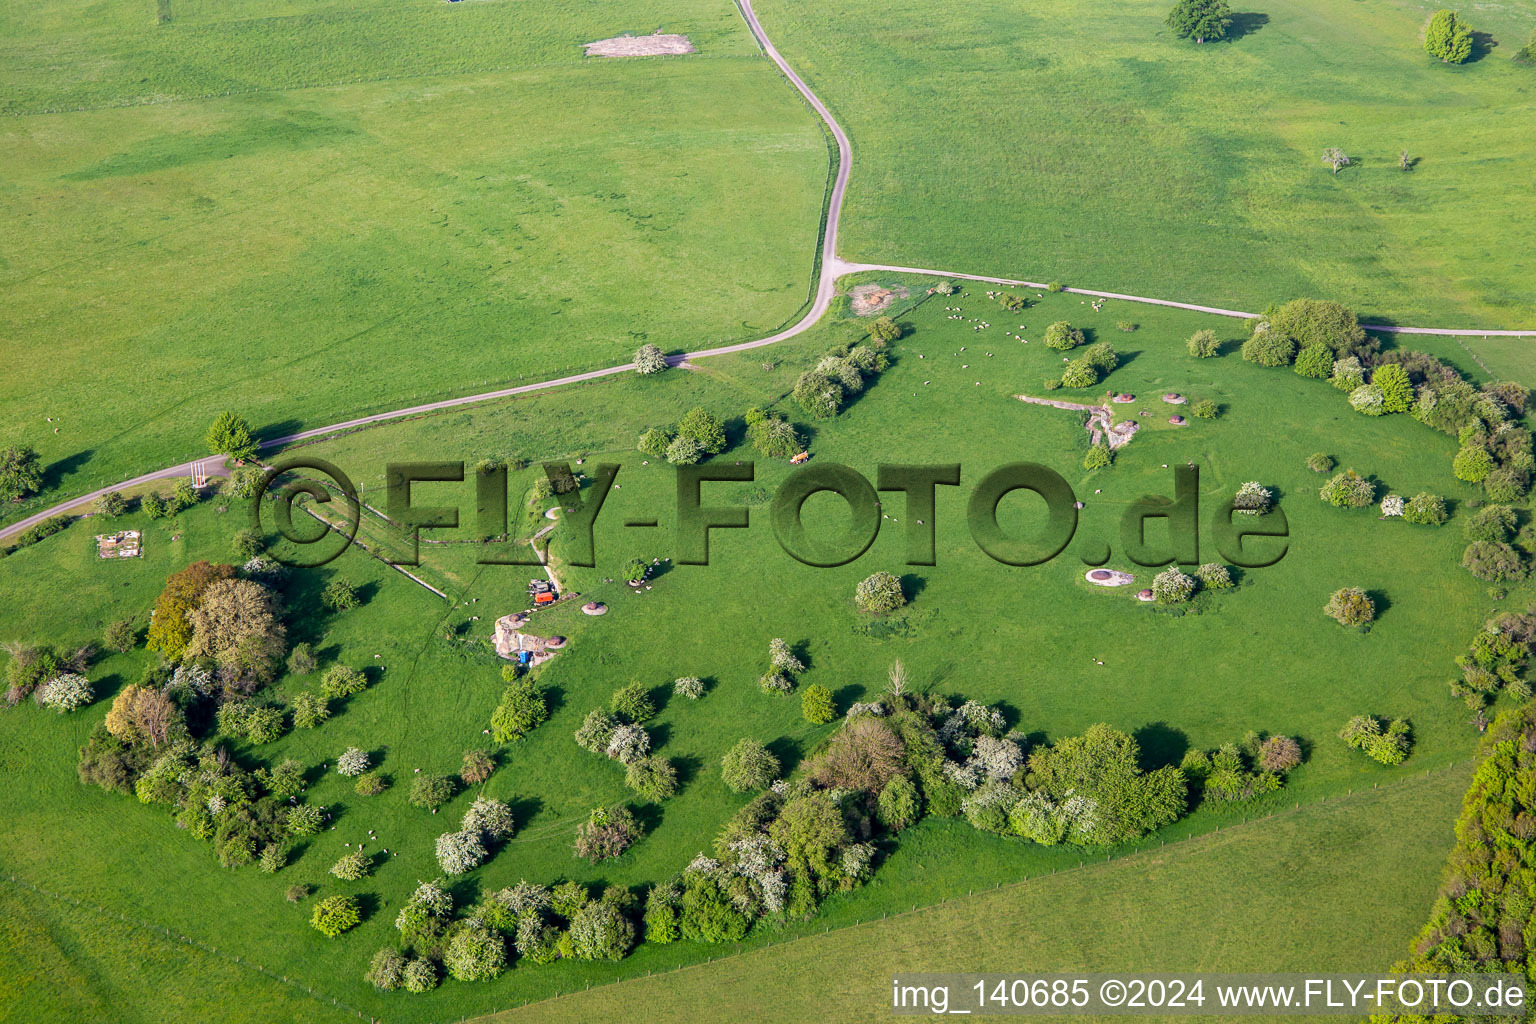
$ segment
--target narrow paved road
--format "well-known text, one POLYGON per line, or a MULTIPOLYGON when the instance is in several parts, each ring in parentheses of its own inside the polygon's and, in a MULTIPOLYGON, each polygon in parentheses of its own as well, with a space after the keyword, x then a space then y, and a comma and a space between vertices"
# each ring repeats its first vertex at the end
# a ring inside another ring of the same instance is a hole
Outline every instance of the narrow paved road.
MULTIPOLYGON (((924 268, 845 262, 836 256, 836 244, 845 191, 852 166, 852 144, 823 102, 817 97, 776 49, 758 20, 750 0, 737 0, 742 17, 762 48, 828 128, 839 150, 836 171, 827 206, 815 296, 806 314, 791 327, 762 339, 671 356, 668 361, 673 366, 695 359, 749 350, 778 343, 803 333, 821 319, 835 295, 837 281, 845 275, 865 271, 899 272, 1045 290, 1043 283, 924 268)), ((633 371, 634 363, 626 364, 504 389, 443 400, 366 416, 263 441, 260 447, 268 449, 421 414, 551 389, 633 371)), ((0 541, 48 518, 89 504, 108 492, 191 474, 196 459, 80 495, 0 529, 0 541)), ((1066 292, 1245 319, 1254 313, 1140 296, 1069 287, 1066 292)), ((1409 334, 1536 337, 1536 330, 1522 331, 1429 328, 1365 325, 1370 331, 1409 334)))

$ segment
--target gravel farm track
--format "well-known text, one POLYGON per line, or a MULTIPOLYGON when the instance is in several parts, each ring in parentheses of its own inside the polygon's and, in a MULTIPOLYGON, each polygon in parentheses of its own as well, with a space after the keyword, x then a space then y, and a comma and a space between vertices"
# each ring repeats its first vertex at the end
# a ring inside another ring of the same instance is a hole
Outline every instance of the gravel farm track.
MULTIPOLYGON (((852 145, 827 108, 776 49, 759 22, 750 0, 735 0, 745 22, 763 50, 827 127, 838 149, 836 172, 827 204, 813 301, 803 317, 791 326, 771 336, 747 342, 670 356, 667 361, 674 366, 698 359, 764 347, 797 336, 812 327, 827 311, 836 293, 837 280, 847 275, 862 272, 896 272, 1044 290, 1044 283, 934 269, 848 262, 836 256, 838 227, 852 162, 852 145)), ((523 385, 388 411, 262 441, 259 447, 268 451, 354 429, 433 412, 590 381, 634 370, 634 363, 625 364, 523 385)), ((190 475, 198 462, 214 462, 204 456, 73 497, 0 529, 0 541, 45 520, 92 502, 108 492, 190 475)), ((1255 316, 1250 312, 1084 288, 1065 287, 1064 292, 1174 308, 1241 319, 1255 316)), ((1365 324, 1365 329, 1382 333, 1485 337, 1536 337, 1536 330, 1449 329, 1365 324)))

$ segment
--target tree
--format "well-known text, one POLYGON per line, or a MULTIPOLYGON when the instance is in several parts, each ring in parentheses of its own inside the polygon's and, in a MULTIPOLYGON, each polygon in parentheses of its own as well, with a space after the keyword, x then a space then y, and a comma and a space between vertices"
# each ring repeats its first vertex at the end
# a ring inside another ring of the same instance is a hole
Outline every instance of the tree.
POLYGON ((1474 541, 1465 549, 1461 565, 1475 576, 1490 583, 1505 583, 1518 581, 1525 576, 1525 566, 1519 553, 1506 542, 1474 541))
POLYGON ((43 706, 62 714, 88 705, 93 699, 93 688, 85 675, 78 673, 64 673, 45 682, 38 688, 37 695, 38 702, 43 706))
POLYGON ((1402 516, 1405 521, 1420 525, 1441 525, 1447 521, 1449 517, 1445 501, 1442 497, 1428 492, 1420 492, 1405 503, 1402 516))
POLYGON ((146 640, 146 647, 162 654, 168 662, 179 662, 192 638, 191 614, 200 604, 207 589, 216 582, 230 580, 234 574, 233 566, 213 565, 205 561, 199 561, 170 576, 154 607, 146 640))
POLYGON ((1263 515, 1269 512, 1272 506, 1273 492, 1257 481, 1248 481, 1241 484, 1233 500, 1233 509, 1239 513, 1251 515, 1263 515))
POLYGON ((412 805, 421 808, 435 810, 445 803, 453 796, 454 788, 452 780, 447 776, 428 774, 414 776, 408 795, 408 802, 412 805))
POLYGON ((1350 165, 1351 160, 1341 148, 1335 147, 1330 147, 1324 150, 1321 161, 1330 166, 1332 172, 1335 176, 1341 168, 1350 165))
POLYGON ((1151 587, 1155 600, 1161 604, 1176 604, 1188 601, 1196 589, 1196 579, 1171 566, 1155 576, 1151 587))
POLYGON ((572 954, 576 960, 621 960, 634 945, 635 929, 616 902, 605 895, 602 899, 589 902, 580 908, 571 920, 569 933, 572 954))
POLYGON ((1393 719, 1384 730, 1380 720, 1374 716, 1360 715, 1349 720, 1339 734, 1349 747, 1362 751, 1382 764, 1398 765, 1407 757, 1412 745, 1410 724, 1404 719, 1393 719))
POLYGON ((1330 355, 1357 356, 1375 348, 1359 324, 1357 316, 1351 309, 1336 301, 1299 298, 1268 309, 1263 316, 1270 329, 1289 336, 1302 350, 1321 345, 1330 349, 1330 355))
POLYGON ((518 742, 549 718, 546 697, 541 687, 531 681, 523 680, 509 684, 491 718, 492 737, 497 743, 518 742))
POLYGON ((1399 363, 1384 363, 1376 368, 1372 375, 1371 383, 1381 390, 1383 398, 1383 409, 1389 413, 1407 413, 1413 406, 1416 400, 1416 395, 1407 370, 1399 363))
POLYGON ((881 824, 892 831, 899 831, 915 823, 921 815, 921 797, 915 784, 904 775, 896 775, 891 778, 880 791, 877 801, 876 814, 881 824))
POLYGON ((679 677, 674 683, 674 694, 693 700, 701 698, 707 691, 703 680, 697 676, 679 677))
POLYGON ((816 369, 805 371, 797 380, 791 393, 793 398, 809 416, 824 419, 835 417, 841 407, 845 392, 842 384, 816 369))
POLYGON ((125 653, 133 648, 137 641, 137 631, 133 619, 121 619, 113 622, 107 627, 103 635, 103 643, 106 648, 121 653, 125 653))
POLYGON ((641 435, 637 444, 637 449, 642 453, 657 458, 664 457, 675 436, 667 428, 650 428, 641 435))
POLYGON ((330 667, 321 677, 320 690, 322 696, 328 699, 342 699, 363 692, 367 687, 367 677, 361 670, 342 664, 337 664, 330 667))
POLYGON ((404 972, 404 986, 408 992, 421 993, 429 991, 435 988, 439 982, 436 968, 430 960, 423 958, 417 958, 408 962, 404 972))
POLYGON ((1452 467, 1454 475, 1461 480, 1473 483, 1482 482, 1492 471, 1495 465, 1492 456, 1486 448, 1476 444, 1470 444, 1461 448, 1453 459, 1452 467))
POLYGON ((1288 335, 1268 329, 1267 325, 1261 323, 1250 338, 1242 345, 1241 354, 1243 359, 1265 367, 1277 367, 1290 364, 1295 356, 1297 348, 1295 343, 1288 335))
POLYGON ((377 951, 370 962, 369 968, 365 975, 365 980, 372 984, 378 991, 394 991, 402 985, 406 959, 399 951, 391 947, 384 947, 377 951))
POLYGON ((1320 498, 1336 508, 1364 508, 1374 501, 1375 485, 1351 468, 1336 475, 1324 484, 1319 493, 1320 498))
POLYGON ((367 753, 355 746, 350 747, 339 756, 337 762, 337 772, 342 775, 354 778, 361 775, 370 768, 371 762, 367 753))
POLYGON ((575 732, 576 743, 594 753, 604 753, 619 723, 616 718, 603 709, 594 709, 587 714, 582 724, 575 732))
POLYGON ((902 327, 890 317, 882 316, 870 323, 868 329, 870 337, 884 343, 888 343, 899 339, 903 333, 902 327))
POLYGON ((824 750, 814 758, 808 768, 808 773, 820 786, 860 791, 876 796, 891 778, 905 770, 904 748, 900 740, 882 720, 870 717, 859 717, 835 734, 824 750))
POLYGON ((654 703, 651 699, 647 688, 639 682, 633 682, 614 691, 610 701, 610 707, 617 716, 631 723, 641 723, 655 716, 656 710, 654 703))
POLYGON ((1472 512, 1464 522, 1463 530, 1467 540, 1472 541, 1505 542, 1514 534, 1518 524, 1518 516, 1515 509, 1502 505, 1488 505, 1472 512))
POLYGON ((321 600, 324 607, 333 612, 339 612, 354 609, 361 603, 361 597, 355 584, 343 577, 338 577, 331 580, 323 590, 321 600))
POLYGON ((143 497, 140 503, 142 509, 150 520, 158 520, 172 514, 172 509, 164 497, 157 492, 151 492, 143 497))
POLYGON ((443 956, 443 964, 449 975, 459 981, 481 981, 493 979, 505 970, 507 959, 505 938, 478 919, 472 918, 458 923, 453 929, 443 956))
POLYGON ((1113 371, 1118 365, 1118 355, 1108 342, 1096 342, 1085 349, 1081 358, 1100 374, 1106 375, 1113 371))
POLYGON ((354 792, 361 796, 374 796, 382 794, 389 788, 389 778, 378 771, 369 771, 357 777, 354 787, 354 792))
POLYGON ((1328 379, 1333 373, 1334 356, 1332 349, 1325 345, 1314 345, 1301 348, 1294 363, 1294 371, 1299 375, 1316 379, 1328 379))
POLYGON ((245 419, 233 411, 226 410, 218 415, 208 429, 205 439, 210 454, 225 455, 237 463, 251 460, 257 455, 258 445, 245 419))
POLYGON ((288 832, 292 835, 301 837, 317 834, 323 825, 323 811, 319 808, 305 803, 290 808, 286 814, 285 825, 288 832))
POLYGON ((1375 612, 1374 603, 1362 589, 1357 587, 1345 587, 1333 592, 1324 608, 1324 613, 1346 627, 1358 628, 1368 627, 1374 619, 1375 612))
POLYGON ((887 614, 901 608, 906 602, 900 579, 891 573, 884 571, 877 571, 859 583, 856 588, 855 603, 861 610, 873 614, 887 614))
POLYGON ((677 789, 677 771, 668 759, 658 756, 646 756, 635 759, 626 766, 625 784, 647 801, 658 803, 673 796, 677 789))
POLYGON ((1167 18, 1167 22, 1179 39, 1193 38, 1198 45, 1209 39, 1218 40, 1224 38, 1232 22, 1232 12, 1226 0, 1178 0, 1167 18))
POLYGON ((726 448, 726 438, 722 424, 714 414, 701 407, 696 407, 685 414, 678 425, 677 432, 679 437, 692 437, 704 452, 712 455, 721 453, 726 448))
POLYGON ((1329 381, 1336 389, 1348 393, 1355 391, 1365 383, 1365 372, 1359 358, 1352 356, 1334 360, 1332 376, 1329 381))
POLYGON ((668 364, 666 358, 662 351, 655 344, 645 343, 637 350, 634 359, 636 372, 642 374, 652 374, 668 369, 668 364))
POLYGON ((750 738, 742 738, 722 757, 722 779, 733 792, 741 793, 765 788, 778 777, 780 770, 779 760, 761 742, 750 738))
POLYGON ((1080 389, 1094 386, 1099 380, 1099 372, 1085 357, 1070 361, 1063 371, 1061 379, 1061 387, 1080 389))
POLYGON ((495 769, 494 759, 489 752, 481 749, 471 749, 464 752, 460 773, 460 778, 467 786, 480 784, 486 781, 493 773, 495 769))
POLYGON ((1106 444, 1097 443, 1090 446, 1084 458, 1083 464, 1085 469, 1094 470, 1109 467, 1113 461, 1113 454, 1106 444))
POLYGON ((613 731, 604 752, 607 756, 627 765, 649 753, 651 748, 650 734, 642 727, 632 724, 620 724, 613 731))
POLYGON ((1069 350, 1083 343, 1085 339, 1084 333, 1080 330, 1072 327, 1069 322, 1059 321, 1049 325, 1044 332, 1044 342, 1048 347, 1061 351, 1069 350))
POLYGON ((327 937, 334 938, 355 927, 361 922, 361 915, 357 898, 351 895, 333 895, 319 900, 315 905, 311 918, 311 925, 327 937))
POLYGON ((680 435, 669 444, 666 451, 666 458, 671 464, 686 466, 695 464, 702 460, 705 453, 701 445, 694 438, 680 435))
POLYGON ((372 863, 371 858, 360 849, 358 849, 342 856, 330 869, 330 873, 339 880, 346 881, 357 881, 371 873, 372 863))
POLYGON ((118 490, 110 490, 101 496, 96 503, 96 511, 100 514, 110 518, 116 518, 126 512, 128 508, 128 501, 118 490))
POLYGON ((1309 456, 1306 463, 1308 469, 1318 473, 1328 472, 1335 466, 1335 460, 1325 452, 1316 452, 1309 456))
POLYGON ((1282 775, 1300 765, 1302 758, 1301 747, 1295 739, 1285 736, 1273 736, 1264 740, 1260 746, 1256 760, 1261 770, 1282 775))
POLYGON ((1211 399, 1202 399, 1194 404, 1191 408, 1192 416, 1203 419, 1213 419, 1217 417, 1220 411, 1219 405, 1211 399))
POLYGON ((240 561, 246 561, 258 556, 265 547, 265 541, 261 532, 249 527, 237 531, 231 542, 231 550, 240 561))
POLYGON ((482 794, 475 799, 464 815, 461 825, 464 830, 477 832, 488 842, 504 841, 514 836, 516 824, 513 812, 506 802, 482 794))
POLYGON ((1219 354, 1221 343, 1215 331, 1208 329, 1202 329, 1195 332, 1187 341, 1187 347, 1190 354, 1198 358, 1209 358, 1219 354))
POLYGON ((211 584, 203 594, 201 600, 188 616, 192 629, 192 636, 184 652, 185 658, 209 658, 226 670, 264 682, 273 677, 285 651, 286 629, 281 620, 281 610, 275 593, 251 580, 226 579, 211 584))
POLYGON ((1426 24, 1424 32, 1424 48, 1426 52, 1446 63, 1461 64, 1470 58, 1473 47, 1473 32, 1459 17, 1457 11, 1442 9, 1432 14, 1426 24))
POLYGON ((1225 565, 1218 563, 1207 563, 1199 565, 1194 574, 1201 588, 1211 590, 1231 588, 1234 584, 1229 570, 1225 565))
POLYGON ((1386 411, 1384 395, 1380 387, 1372 383, 1362 385, 1350 393, 1348 399, 1352 408, 1356 411, 1369 416, 1380 416, 1386 411))
POLYGON ((440 867, 448 875, 464 874, 481 864, 487 856, 481 833, 477 830, 464 830, 442 834, 436 841, 435 852, 440 867))
POLYGON ((791 673, 803 671, 804 665, 784 638, 774 638, 769 641, 768 647, 770 666, 776 671, 791 673))
POLYGON ((193 506, 200 500, 199 492, 190 479, 183 477, 177 479, 173 485, 170 501, 172 513, 177 513, 193 506))
POLYGON ((291 648, 286 661, 288 672, 295 675, 306 675, 313 672, 318 664, 312 645, 307 641, 296 644, 291 648))
POLYGON ((37 451, 31 445, 10 445, 0 450, 0 500, 18 501, 40 490, 43 480, 42 466, 37 451))
POLYGON ((745 418, 748 438, 757 452, 765 457, 788 459, 803 450, 803 440, 793 426, 777 413, 770 413, 754 408, 746 411, 745 418))
POLYGON ((587 821, 578 826, 575 847, 575 855, 593 862, 618 857, 640 837, 640 827, 632 811, 626 807, 615 805, 609 807, 593 809, 587 821))
POLYGON ((802 693, 802 715, 808 721, 814 724, 824 724, 831 721, 837 715, 830 690, 820 684, 812 684, 802 693))

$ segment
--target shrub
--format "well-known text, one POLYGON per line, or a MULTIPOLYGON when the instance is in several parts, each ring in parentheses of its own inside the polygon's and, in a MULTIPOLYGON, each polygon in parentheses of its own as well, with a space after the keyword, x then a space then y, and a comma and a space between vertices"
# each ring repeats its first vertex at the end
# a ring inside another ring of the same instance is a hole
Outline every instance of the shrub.
POLYGON ((1389 494, 1383 498, 1380 505, 1382 517, 1402 517, 1405 507, 1405 501, 1401 496, 1389 494))
POLYGON ((341 754, 337 762, 337 773, 354 778, 361 775, 370 768, 370 760, 368 754, 356 747, 350 747, 341 754))
POLYGON ((507 960, 505 939, 476 918, 458 923, 450 938, 443 956, 443 964, 450 976, 460 981, 482 981, 498 977, 505 969, 507 960))
POLYGON ((636 372, 642 374, 653 374, 667 369, 668 365, 664 354, 656 345, 648 343, 642 345, 635 353, 634 361, 636 372))
POLYGON ((754 408, 746 411, 745 418, 748 438, 757 452, 765 457, 788 459, 803 449, 803 441, 794 427, 777 413, 766 413, 759 409, 754 408))
POLYGON ((85 675, 78 673, 65 673, 43 683, 37 692, 38 702, 43 706, 62 714, 88 705, 93 699, 93 688, 85 675))
POLYGON ((1047 291, 1053 294, 1063 292, 1064 286, 1060 281, 1052 281, 1047 284, 1047 291))
POLYGON ((1394 719, 1383 729, 1381 721, 1374 716, 1362 715, 1350 719, 1338 735, 1353 749, 1360 750, 1379 762, 1388 765, 1400 764, 1407 757, 1412 745, 1410 726, 1406 720, 1394 719))
POLYGON ((282 869, 287 863, 287 851, 284 845, 278 842, 272 842, 263 846, 258 861, 258 866, 263 873, 275 873, 282 869))
POLYGON ((817 755, 808 767, 809 776, 823 787, 865 792, 875 797, 892 777, 905 770, 904 749, 901 741, 886 723, 871 717, 862 717, 851 721, 832 737, 826 748, 817 755))
POLYGON ((794 688, 794 682, 784 674, 770 671, 759 678, 759 685, 762 692, 768 695, 784 696, 792 692, 794 688))
POLYGON ((549 718, 546 698, 541 687, 531 681, 521 680, 510 683, 504 691, 502 697, 491 718, 492 737, 496 743, 518 742, 549 718))
POLYGON ((308 729, 318 727, 330 716, 326 700, 306 690, 295 695, 290 704, 294 727, 308 729))
POLYGON ((486 781, 494 771, 495 764, 491 754, 487 751, 479 749, 471 749, 464 752, 460 773, 461 780, 467 785, 477 785, 486 781))
POLYGON ((1099 382, 1099 372, 1086 358, 1079 358, 1070 362, 1063 370, 1061 381, 1062 387, 1077 389, 1092 387, 1099 382))
POLYGON ((594 709, 588 713, 582 724, 575 732, 576 743, 594 753, 602 753, 606 751, 609 742, 619 723, 611 714, 601 709, 594 709))
POLYGON ((446 874, 453 875, 463 874, 475 868, 485 860, 487 855, 481 833, 477 830, 464 829, 460 831, 442 834, 436 841, 435 852, 440 867, 446 874))
POLYGON ((1325 345, 1315 345, 1300 349, 1293 368, 1297 374, 1314 379, 1326 379, 1332 376, 1334 363, 1334 354, 1332 349, 1325 345))
POLYGON ((1375 486, 1351 468, 1334 476, 1322 486, 1319 492, 1320 498, 1336 508, 1362 508, 1374 502, 1375 486))
POLYGON ((256 775, 276 798, 283 800, 296 796, 302 792, 305 787, 303 766, 294 758, 285 758, 272 768, 258 768, 256 775))
POLYGON ((605 898, 587 903, 579 909, 571 920, 568 933, 573 957, 578 960, 603 960, 616 961, 622 959, 634 944, 635 928, 616 903, 605 894, 605 898))
POLYGON ((1318 452, 1308 457, 1306 465, 1308 469, 1318 473, 1325 473, 1332 469, 1336 463, 1328 453, 1318 452))
POLYGON ((389 783, 387 778, 379 772, 371 771, 358 776, 354 786, 354 791, 360 796, 375 796, 383 793, 388 787, 389 783))
POLYGON ((1356 355, 1375 350, 1359 323, 1355 313, 1338 302, 1302 298, 1290 301, 1267 311, 1265 316, 1270 329, 1288 336, 1304 349, 1316 346, 1326 348, 1341 355, 1356 355))
POLYGON ((658 756, 644 756, 632 761, 627 765, 625 783, 642 798, 651 802, 660 802, 673 796, 677 789, 677 772, 669 760, 658 756))
POLYGON ((740 793, 766 788, 778 777, 780 766, 778 759, 759 741, 748 737, 738 741, 722 758, 722 779, 733 792, 740 793))
POLYGON ((1065 351, 1070 350, 1083 343, 1085 339, 1083 331, 1072 327, 1068 322, 1061 321, 1050 324, 1044 331, 1044 341, 1047 346, 1058 351, 1065 351))
POLYGON ((1250 338, 1241 348, 1242 359, 1264 367, 1277 367, 1290 364, 1296 355, 1296 343, 1288 336, 1272 330, 1261 324, 1250 338))
POLYGON ((342 881, 357 881, 367 876, 371 871, 372 863, 371 858, 359 849, 342 856, 329 870, 332 875, 342 881))
POLYGON ((1109 467, 1113 461, 1113 455, 1108 446, 1102 443, 1097 443, 1090 446, 1084 458, 1084 469, 1095 470, 1109 467))
POLYGON ((1349 402, 1354 410, 1365 415, 1374 416, 1382 415, 1385 411, 1383 392, 1376 384, 1366 384, 1357 388, 1349 394, 1349 402))
POLYGON ((1193 404, 1191 411, 1196 418, 1207 419, 1215 419, 1221 410, 1217 403, 1209 399, 1203 399, 1193 404))
POLYGON ((307 642, 301 642, 294 645, 290 651, 286 663, 289 673, 296 675, 306 675, 315 671, 318 663, 311 644, 307 642))
POLYGON ((1529 489, 1529 478, 1526 470, 1510 465, 1494 469, 1483 482, 1485 490, 1490 498, 1499 502, 1513 502, 1524 496, 1529 489))
POLYGON ((1255 480, 1242 483, 1234 498, 1233 509, 1239 513, 1251 515, 1264 515, 1270 511, 1272 503, 1272 491, 1255 480))
POLYGON ((668 446, 666 452, 666 460, 675 465, 687 466, 693 465, 701 461, 705 454, 701 445, 694 439, 690 437, 678 436, 668 446))
POLYGON ((350 580, 338 577, 330 581, 322 592, 321 602, 329 611, 338 612, 354 609, 361 603, 361 597, 355 585, 350 580))
POLYGON ((578 827, 575 848, 576 855, 592 862, 618 857, 640 837, 639 825, 633 814, 627 807, 612 806, 594 809, 587 820, 578 827))
POLYGON ((1099 342, 1088 346, 1080 358, 1101 374, 1106 375, 1113 371, 1118 365, 1118 356, 1113 347, 1107 342, 1099 342))
POLYGON ((1507 542, 1514 533, 1518 525, 1518 517, 1515 510, 1507 506, 1494 504, 1485 506, 1472 512, 1464 522, 1463 529, 1467 540, 1493 542, 1498 543, 1507 542))
POLYGON ((1221 343, 1216 333, 1209 329, 1202 329, 1195 332, 1187 341, 1187 347, 1190 354, 1198 358, 1209 358, 1219 354, 1221 343))
POLYGON ((702 678, 690 676, 678 678, 674 683, 674 693, 679 696, 685 697, 691 700, 697 700, 704 695, 706 688, 702 678))
POLYGON ((1227 566, 1217 563, 1206 563, 1199 566, 1194 574, 1201 588, 1214 590, 1233 587, 1233 581, 1227 566))
POLYGON ((1374 618, 1375 611, 1374 604, 1363 589, 1356 587, 1344 587, 1334 592, 1325 606, 1324 613, 1344 626, 1359 628, 1369 626, 1374 618))
POLYGON ((789 673, 798 672, 804 670, 804 665, 794 653, 788 642, 782 638, 774 638, 769 641, 768 649, 770 665, 773 670, 789 673))
POLYGON ((1490 583, 1504 583, 1517 581, 1525 576, 1525 568, 1519 553, 1507 543, 1499 542, 1477 541, 1468 545, 1464 552, 1461 565, 1477 577, 1490 583))
POLYGON ((406 963, 405 956, 392 947, 385 947, 378 950, 371 960, 365 979, 379 991, 394 991, 402 985, 406 963))
POLYGON ((1299 744, 1295 739, 1285 736, 1273 736, 1263 741, 1258 752, 1257 761, 1260 768, 1264 771, 1282 775, 1297 767, 1302 762, 1302 752, 1299 744))
POLYGON ((831 692, 826 687, 819 684, 811 684, 802 695, 802 715, 808 721, 814 724, 825 724, 837 716, 831 692))
POLYGON ((906 602, 900 579, 889 572, 877 571, 856 585, 855 603, 861 610, 873 614, 885 614, 901 608, 906 602))
POLYGON ((133 619, 123 619, 112 622, 103 633, 103 644, 107 649, 121 653, 125 653, 133 648, 137 641, 137 631, 133 619))
POLYGON ((503 801, 481 794, 466 811, 461 823, 463 830, 479 832, 485 839, 492 841, 503 841, 512 837, 515 831, 515 820, 509 805, 503 801))
POLYGON ((904 775, 896 775, 890 779, 880 791, 876 806, 876 816, 884 826, 895 833, 915 823, 921 815, 921 797, 915 784, 904 775))
POLYGON ((901 326, 888 316, 881 316, 868 325, 868 333, 873 338, 886 343, 899 339, 903 333, 901 326))
POLYGON ((359 670, 346 665, 337 664, 331 667, 322 676, 320 688, 321 695, 328 699, 342 699, 359 693, 367 688, 367 679, 365 674, 359 670))
POLYGON ((289 808, 286 815, 286 827, 289 834, 296 836, 307 836, 316 834, 322 826, 324 815, 320 808, 305 803, 289 808))
POLYGON ((702 407, 696 407, 683 416, 677 427, 678 437, 690 437, 697 442, 702 450, 709 455, 718 454, 726 448, 726 438, 723 427, 718 418, 702 407))
POLYGON ((1453 459, 1452 467, 1454 475, 1459 479, 1468 482, 1475 483, 1483 481, 1494 468, 1494 461, 1488 450, 1479 445, 1470 445, 1461 448, 1453 459))
POLYGON ((1188 601, 1195 591, 1196 579, 1171 566, 1155 576, 1151 587, 1155 599, 1161 604, 1174 604, 1188 601))
POLYGON ((627 765, 647 755, 651 748, 651 740, 648 732, 640 726, 632 724, 621 724, 614 729, 605 751, 607 756, 627 765))
POLYGON ((414 777, 408 795, 408 801, 412 806, 434 810, 446 803, 454 795, 454 783, 449 777, 441 775, 421 774, 414 777))
POLYGON ((118 490, 111 490, 102 495, 97 501, 94 507, 97 513, 110 518, 116 518, 124 514, 128 508, 128 501, 118 490))
POLYGON ((236 532, 231 541, 231 550, 240 561, 247 561, 259 555, 265 549, 265 541, 260 531, 250 528, 246 528, 236 532))
POLYGON ((351 895, 333 895, 319 900, 314 907, 311 918, 311 923, 314 928, 329 938, 334 938, 355 927, 361 922, 361 915, 357 898, 351 895))
POLYGON ((1378 388, 1383 397, 1383 410, 1389 413, 1403 413, 1409 411, 1417 399, 1407 369, 1398 363, 1386 363, 1377 367, 1372 375, 1372 385, 1378 388))
POLYGON ((289 886, 285 891, 285 897, 288 902, 296 904, 300 902, 309 895, 309 885, 300 883, 289 886))
POLYGON ((169 516, 172 512, 171 508, 164 497, 157 492, 150 492, 141 498, 140 506, 149 520, 157 520, 169 516))
POLYGON ((631 723, 641 723, 655 716, 656 708, 650 697, 648 689, 641 683, 634 682, 614 691, 609 706, 618 717, 631 723))
POLYGON ((423 958, 417 958, 408 962, 404 971, 404 987, 411 993, 421 993, 429 991, 436 987, 439 981, 436 969, 432 962, 423 958))
POLYGON ((1333 370, 1330 382, 1336 389, 1349 394, 1365 384, 1365 371, 1358 358, 1352 356, 1335 360, 1333 364, 1333 370))
POLYGON ((1405 503, 1402 515, 1405 521, 1416 524, 1439 526, 1446 522, 1449 517, 1445 501, 1442 497, 1426 492, 1420 492, 1405 503))
POLYGON ((640 435, 637 444, 637 450, 654 458, 663 458, 674 439, 674 435, 668 430, 664 428, 651 428, 640 435))

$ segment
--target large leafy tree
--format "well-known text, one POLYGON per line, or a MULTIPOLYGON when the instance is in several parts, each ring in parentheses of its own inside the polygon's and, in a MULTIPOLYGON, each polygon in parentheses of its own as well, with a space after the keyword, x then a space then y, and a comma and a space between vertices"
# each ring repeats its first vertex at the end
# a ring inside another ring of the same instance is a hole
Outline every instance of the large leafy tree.
POLYGON ((211 584, 204 593, 201 602, 188 616, 192 626, 192 637, 185 650, 186 657, 211 659, 238 676, 265 682, 273 677, 286 649, 286 630, 281 621, 281 611, 276 594, 250 580, 228 579, 211 584))
POLYGON ((14 501, 19 500, 39 490, 42 484, 42 468, 37 452, 30 445, 11 445, 0 450, 0 499, 14 501))
POLYGON ((257 443, 245 419, 233 411, 221 412, 210 427, 205 438, 209 451, 214 454, 223 454, 238 462, 253 459, 257 452, 257 443))
POLYGON ((1193 38, 1198 44, 1210 39, 1223 39, 1232 22, 1231 10, 1226 0, 1178 0, 1167 19, 1167 23, 1179 38, 1193 38))
POLYGON ((1469 59, 1472 53, 1473 35, 1472 31, 1453 10, 1441 9, 1432 15, 1425 28, 1424 48, 1429 54, 1449 63, 1460 64, 1469 59))
POLYGON ((170 576, 155 605, 146 642, 147 649, 158 651, 170 662, 178 662, 192 638, 191 612, 201 603, 204 592, 215 582, 231 579, 234 574, 234 567, 199 561, 170 576))

